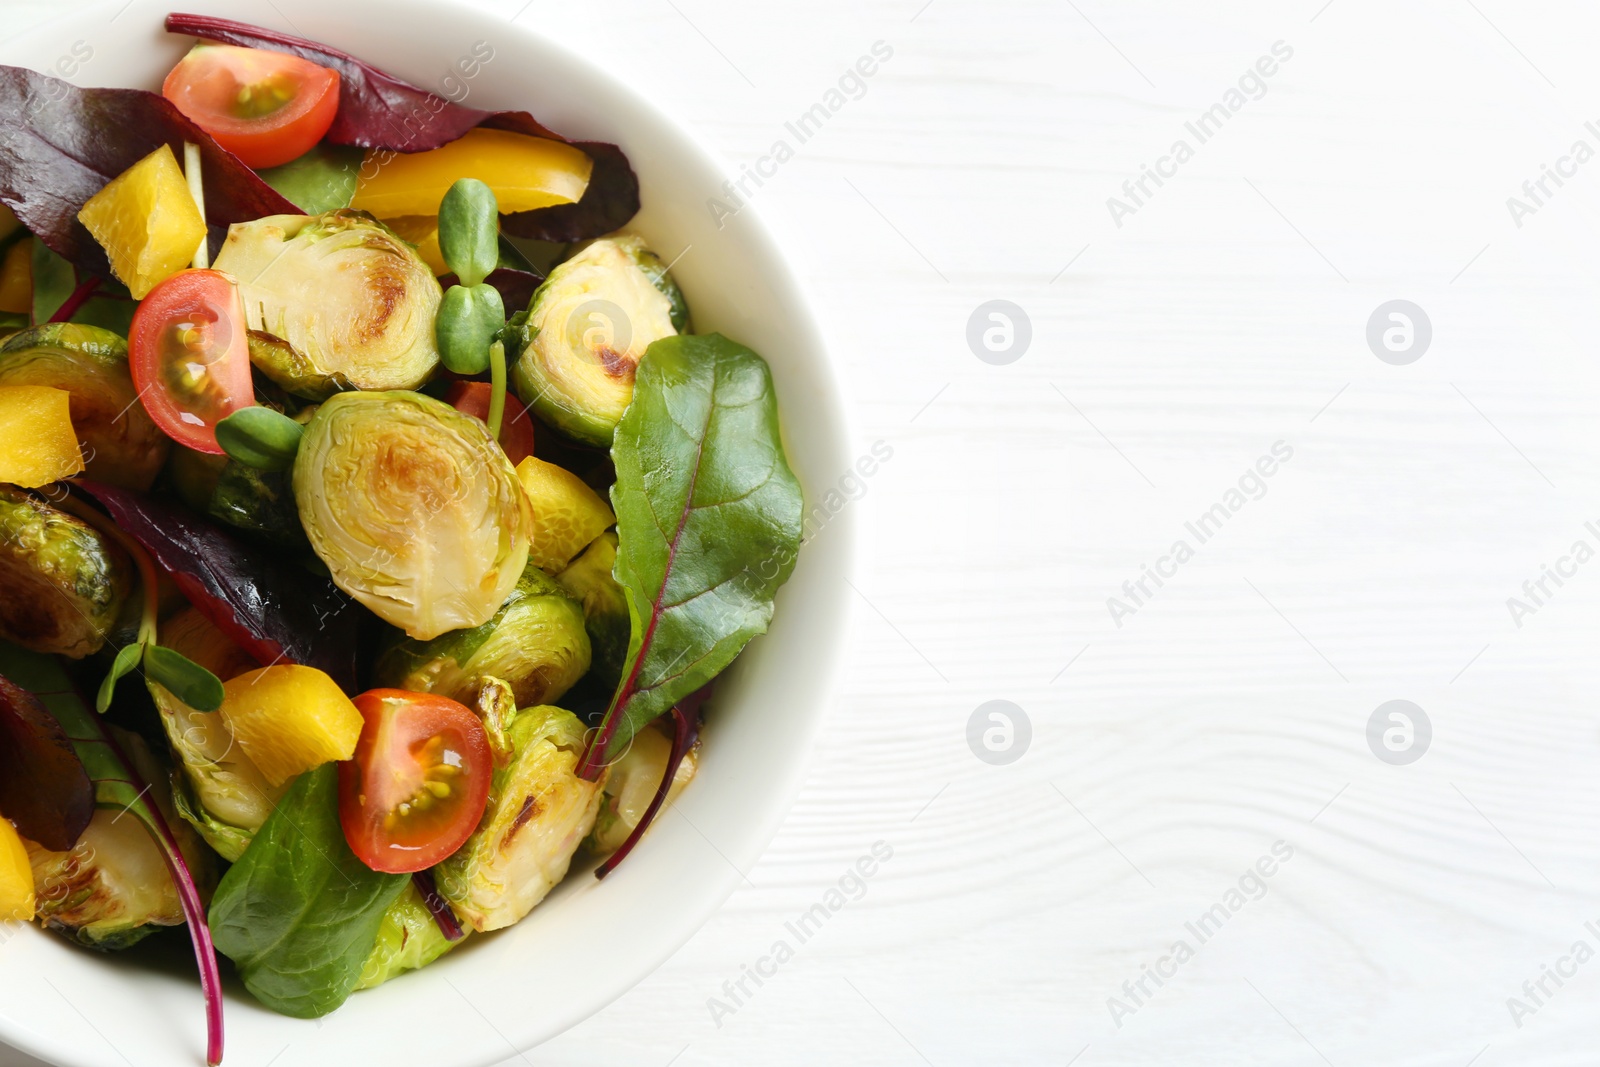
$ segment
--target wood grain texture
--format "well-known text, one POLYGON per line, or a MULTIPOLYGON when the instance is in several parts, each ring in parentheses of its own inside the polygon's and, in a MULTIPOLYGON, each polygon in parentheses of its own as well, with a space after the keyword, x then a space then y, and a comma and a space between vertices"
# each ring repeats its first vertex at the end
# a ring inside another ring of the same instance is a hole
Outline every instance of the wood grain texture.
MULTIPOLYGON (((1253 2, 884 0, 755 6, 722 0, 607 0, 579 5, 489 0, 484 5, 593 53, 705 133, 737 178, 877 40, 894 55, 755 195, 804 266, 851 388, 862 450, 881 438, 895 451, 856 503, 871 531, 849 677, 802 797, 750 881, 685 949, 617 1003, 517 1062, 552 1064, 1382 1064, 1406 1067, 1591 1064, 1600 1030, 1600 962, 1588 962, 1519 1026, 1506 1005, 1600 921, 1600 709, 1600 562, 1585 565, 1518 628, 1505 604, 1600 519, 1600 366, 1595 357, 1600 160, 1583 166, 1518 228, 1505 205, 1600 119, 1592 7, 1479 0, 1253 2), (1280 440, 1294 455, 1120 628, 1106 606, 1280 440), (1105 205, 1281 41, 1294 54, 1119 227, 1105 205), (894 856, 731 1016, 707 1009, 879 840, 894 856), (1251 899, 1118 1026, 1107 1007, 1281 841, 1294 851, 1251 899), (1019 303, 1032 321, 1032 347, 1007 367, 979 362, 964 340, 969 314, 996 297, 1019 303), (1417 702, 1432 720, 1432 748, 1409 767, 1381 763, 1366 746, 1368 716, 1397 697, 1417 702), (1420 304, 1434 327, 1430 350, 1408 367, 1380 362, 1364 341, 1373 309, 1397 297, 1420 304), (1032 720, 1032 747, 1008 767, 979 762, 965 741, 968 716, 994 698, 1015 701, 1032 720)), ((8 5, 15 24, 63 10, 65 1, 8 5)), ((268 3, 238 16, 274 23, 268 3)))

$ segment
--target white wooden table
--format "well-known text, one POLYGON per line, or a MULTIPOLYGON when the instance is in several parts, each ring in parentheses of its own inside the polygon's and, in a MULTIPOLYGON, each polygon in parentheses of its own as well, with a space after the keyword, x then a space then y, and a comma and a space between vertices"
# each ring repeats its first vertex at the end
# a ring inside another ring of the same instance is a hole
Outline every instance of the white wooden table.
MULTIPOLYGON (((525 1057, 535 1064, 832 1064, 1592 1065, 1600 1029, 1600 741, 1600 563, 1568 558, 1577 540, 1599 551, 1600 361, 1596 357, 1600 161, 1565 161, 1578 139, 1600 152, 1600 80, 1591 5, 1493 0, 1213 2, 1074 0, 829 0, 761 6, 718 0, 501 1, 487 5, 595 53, 704 131, 737 175, 785 138, 795 149, 756 194, 803 260, 852 389, 862 451, 881 439, 894 451, 857 501, 871 533, 848 680, 802 796, 750 882, 677 956, 615 1005, 525 1057), (1031 322, 1031 345, 1011 364, 982 362, 966 342, 969 315, 994 298, 1015 302, 1031 322), (1367 342, 1368 317, 1392 299, 1414 302, 1431 323, 1431 343, 1412 363, 1381 360, 1367 342), (973 710, 996 698, 1024 709, 1032 741, 1013 763, 984 763, 966 740, 973 710), (1413 701, 1432 727, 1424 756, 1404 764, 1377 758, 1368 720, 1389 700, 1413 701), (804 944, 787 929, 881 841, 893 856, 804 944), (786 129, 880 41, 892 52, 803 146, 786 129), (725 989, 758 964, 771 975, 736 999, 725 989), (1568 572, 1533 601, 1544 565, 1568 572), (784 939, 794 957, 761 962, 784 939)), ((60 11, 71 0, 6 4, 12 28, 60 11)), ((238 17, 274 23, 270 1, 251 2, 238 17)))

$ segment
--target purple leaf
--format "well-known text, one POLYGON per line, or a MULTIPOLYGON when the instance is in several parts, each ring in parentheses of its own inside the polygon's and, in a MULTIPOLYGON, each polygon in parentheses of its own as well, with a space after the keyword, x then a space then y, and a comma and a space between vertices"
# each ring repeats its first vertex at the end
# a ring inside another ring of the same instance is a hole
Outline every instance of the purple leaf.
POLYGON ((596 879, 603 879, 628 856, 658 815, 667 798, 681 762, 693 747, 698 733, 698 708, 708 696, 713 683, 708 683, 672 709, 673 739, 662 780, 650 804, 622 846, 595 870, 596 879))
POLYGON ((64 729, 34 695, 0 676, 0 812, 13 821, 22 835, 53 851, 69 851, 89 824, 95 806, 94 788, 64 729))
POLYGON ((83 88, 24 68, 0 66, 0 198, 47 247, 91 273, 110 275, 106 255, 76 217, 85 202, 117 176, 164 143, 181 159, 185 141, 198 144, 202 151, 207 219, 220 226, 278 213, 299 213, 297 209, 160 95, 139 89, 83 88))
POLYGON ((410 153, 441 147, 479 125, 569 143, 585 151, 595 163, 590 183, 579 202, 504 216, 503 230, 518 237, 559 242, 582 240, 607 234, 625 225, 640 209, 638 180, 621 149, 609 143, 571 141, 550 130, 525 111, 490 111, 465 107, 399 80, 339 50, 309 40, 225 19, 173 12, 166 20, 167 31, 229 44, 287 52, 337 71, 341 76, 339 112, 326 137, 328 143, 410 153))
POLYGON ((465 934, 451 906, 439 893, 430 870, 416 871, 412 876, 413 884, 446 940, 453 943, 461 940, 465 934))
POLYGON ((79 482, 80 486, 104 506, 123 531, 140 543, 173 580, 191 604, 257 660, 266 665, 283 662, 315 667, 330 675, 348 694, 356 692, 356 604, 327 581, 242 543, 216 525, 177 506, 146 495, 91 482, 79 482))

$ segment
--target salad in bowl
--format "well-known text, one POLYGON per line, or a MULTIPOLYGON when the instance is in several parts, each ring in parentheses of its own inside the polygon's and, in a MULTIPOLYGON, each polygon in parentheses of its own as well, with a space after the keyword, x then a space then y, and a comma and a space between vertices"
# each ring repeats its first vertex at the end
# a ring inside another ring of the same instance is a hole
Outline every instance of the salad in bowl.
POLYGON ((772 375, 759 354, 720 333, 699 333, 669 263, 629 226, 640 206, 639 179, 615 144, 567 141, 523 111, 480 111, 420 90, 332 47, 223 19, 173 13, 166 29, 197 43, 156 90, 80 87, 21 67, 0 67, 0 285, 0 920, 31 921, 86 948, 121 954, 163 927, 188 927, 207 1011, 207 1062, 223 1058, 221 959, 262 1006, 307 1019, 526 917, 576 868, 607 876, 696 772, 702 713, 716 679, 769 624, 800 547, 805 503, 784 451, 772 375))

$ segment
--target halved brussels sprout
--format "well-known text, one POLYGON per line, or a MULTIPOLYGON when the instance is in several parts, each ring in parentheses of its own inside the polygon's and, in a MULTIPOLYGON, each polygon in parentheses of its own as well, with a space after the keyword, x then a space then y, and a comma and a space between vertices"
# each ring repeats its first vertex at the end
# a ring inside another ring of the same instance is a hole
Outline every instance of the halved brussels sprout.
POLYGON ((414 885, 408 882, 403 891, 383 916, 376 942, 364 965, 355 989, 360 990, 374 987, 408 970, 420 968, 434 961, 461 941, 451 942, 446 938, 414 885))
POLYGON ((508 732, 516 753, 512 765, 495 773, 488 806, 477 830, 455 854, 434 869, 439 890, 468 927, 481 932, 499 929, 519 921, 565 877, 573 854, 592 828, 600 802, 603 783, 582 780, 574 773, 584 745, 585 727, 572 713, 556 707, 542 706, 522 710, 508 732))
POLYGON ((87 477, 118 487, 148 490, 166 459, 170 440, 157 428, 140 403, 129 372, 127 343, 120 336, 94 326, 55 322, 21 331, 0 345, 0 385, 45 385, 69 392, 71 421, 83 450, 87 477))
MULTIPOLYGON (((287 787, 273 787, 237 744, 222 714, 200 712, 186 705, 165 688, 147 678, 147 686, 160 713, 162 725, 181 764, 182 787, 175 794, 176 809, 225 860, 235 861, 272 811, 287 787)), ((161 644, 182 654, 225 681, 257 668, 258 664, 198 611, 190 606, 160 626, 161 644)))
POLYGON ((443 293, 432 271, 405 241, 366 213, 341 210, 314 216, 281 215, 233 225, 213 267, 235 276, 241 288, 249 329, 262 336, 251 336, 251 358, 256 367, 290 393, 320 400, 342 389, 388 390, 416 388, 428 379, 438 363, 433 324, 443 293))
POLYGON ((629 234, 597 239, 553 269, 531 300, 524 329, 528 339, 514 366, 514 380, 518 394, 541 418, 575 439, 608 447, 620 416, 631 401, 636 367, 651 342, 675 334, 672 301, 657 287, 651 275, 639 265, 643 244, 629 234))
POLYGON ((482 421, 422 394, 396 391, 339 393, 324 403, 310 421, 296 457, 292 480, 301 522, 317 556, 326 564, 336 585, 387 622, 421 641, 453 630, 480 626, 495 616, 526 568, 532 523, 531 507, 512 467, 482 421))
POLYGON ((608 690, 614 690, 619 681, 627 658, 631 633, 631 621, 625 593, 613 576, 618 544, 617 534, 606 531, 555 577, 558 584, 582 603, 586 629, 592 649, 591 674, 608 690))
POLYGON ((124 551, 91 526, 22 491, 0 485, 0 637, 34 651, 80 658, 98 651, 116 624, 133 585, 132 566, 124 551))
POLYGON ((248 847, 259 827, 248 829, 227 823, 211 815, 200 803, 185 769, 175 769, 169 776, 174 808, 178 816, 198 833, 208 846, 229 863, 236 862, 248 847))
MULTIPOLYGON (((685 296, 668 270, 668 266, 662 258, 646 246, 642 238, 626 232, 618 232, 596 240, 606 240, 614 242, 628 254, 662 294, 667 297, 670 307, 670 320, 675 331, 682 333, 688 332, 690 313, 685 296)), ((570 258, 587 247, 595 241, 588 241, 571 246, 565 255, 570 258)))
MULTIPOLYGON (((625 843, 648 809, 665 775, 672 748, 672 740, 663 720, 658 719, 636 733, 627 751, 612 765, 603 790, 603 799, 592 831, 585 843, 587 850, 599 855, 611 854, 625 843)), ((698 740, 676 768, 665 804, 670 805, 694 777, 697 769, 699 745, 698 740)))
POLYGON ((591 651, 581 606, 556 582, 530 563, 494 618, 475 628, 447 633, 430 641, 410 640, 398 634, 379 658, 374 670, 374 685, 442 694, 469 706, 475 705, 482 680, 490 675, 508 682, 520 707, 557 701, 590 667, 591 651))
MULTIPOLYGON (((53 852, 26 841, 35 886, 39 919, 43 925, 93 949, 114 950, 128 947, 162 926, 183 925, 185 918, 178 894, 161 851, 137 818, 102 809, 94 812, 90 824, 70 851, 53 852)), ((209 856, 186 825, 175 818, 165 776, 140 737, 112 727, 117 742, 151 786, 150 793, 169 824, 192 875, 204 893, 210 886, 213 870, 209 856)))

